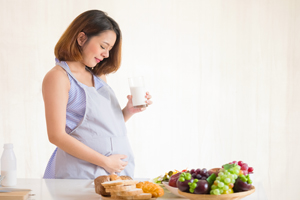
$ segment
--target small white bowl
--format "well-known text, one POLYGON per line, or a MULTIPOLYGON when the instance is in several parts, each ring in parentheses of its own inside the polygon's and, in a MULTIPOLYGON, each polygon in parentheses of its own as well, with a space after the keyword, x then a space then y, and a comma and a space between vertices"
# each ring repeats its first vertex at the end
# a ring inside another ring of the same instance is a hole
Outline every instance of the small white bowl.
POLYGON ((169 183, 170 182, 162 182, 163 185, 172 193, 177 196, 181 197, 186 198, 186 197, 179 194, 178 192, 178 188, 170 186, 169 183))

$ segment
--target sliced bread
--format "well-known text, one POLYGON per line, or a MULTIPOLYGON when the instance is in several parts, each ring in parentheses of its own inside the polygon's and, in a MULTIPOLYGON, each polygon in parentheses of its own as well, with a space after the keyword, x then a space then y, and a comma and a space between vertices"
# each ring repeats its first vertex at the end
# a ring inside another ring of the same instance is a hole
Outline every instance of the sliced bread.
POLYGON ((111 181, 102 183, 103 187, 108 188, 114 186, 130 185, 135 185, 139 182, 135 180, 114 180, 116 181, 111 181))
POLYGON ((111 186, 124 185, 124 180, 116 180, 114 181, 110 181, 102 183, 101 183, 104 188, 111 187, 111 186))
POLYGON ((135 196, 143 193, 143 190, 138 188, 134 188, 136 189, 132 189, 130 190, 117 192, 116 194, 119 196, 127 197, 128 196, 135 196))
POLYGON ((118 186, 112 186, 108 188, 105 189, 106 192, 118 192, 125 191, 133 189, 137 188, 136 187, 136 185, 132 185, 120 186, 116 185, 118 186))

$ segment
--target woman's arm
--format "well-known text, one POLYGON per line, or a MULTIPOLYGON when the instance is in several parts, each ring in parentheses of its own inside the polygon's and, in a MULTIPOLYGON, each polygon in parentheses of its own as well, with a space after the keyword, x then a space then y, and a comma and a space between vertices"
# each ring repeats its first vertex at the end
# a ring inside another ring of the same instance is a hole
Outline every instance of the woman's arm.
POLYGON ((48 72, 44 79, 42 88, 45 107, 45 113, 46 117, 47 129, 49 141, 64 151, 78 158, 102 167, 110 173, 123 171, 128 162, 121 161, 127 156, 121 155, 115 155, 108 157, 101 154, 82 143, 65 132, 66 116, 66 109, 68 101, 68 94, 70 87, 70 83, 66 73, 63 69, 56 65, 52 70, 48 72))

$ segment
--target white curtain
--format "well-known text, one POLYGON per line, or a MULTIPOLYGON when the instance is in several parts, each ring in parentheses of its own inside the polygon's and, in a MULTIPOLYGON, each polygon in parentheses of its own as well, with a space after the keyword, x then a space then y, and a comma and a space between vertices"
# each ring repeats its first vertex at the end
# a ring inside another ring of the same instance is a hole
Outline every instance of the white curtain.
POLYGON ((17 157, 19 178, 41 178, 49 158, 55 147, 48 142, 45 122, 41 86, 44 75, 54 66, 54 46, 65 29, 76 16, 89 9, 99 9, 105 11, 118 22, 123 33, 123 53, 122 66, 118 72, 108 76, 108 82, 115 92, 123 108, 127 102, 126 96, 130 93, 127 80, 129 76, 143 75, 154 102, 145 112, 136 115, 127 123, 128 133, 136 159, 136 177, 147 177, 152 178, 174 169, 197 168, 213 168, 234 160, 242 160, 254 168, 256 182, 260 180, 269 199, 296 199, 298 180, 296 176, 299 170, 300 108, 300 2, 296 0, 254 0, 250 1, 242 0, 168 0, 160 1, 156 0, 70 1, 49 0, 39 1, 17 1, 1 0, 0 8, 0 154, 4 143, 14 143, 14 150, 17 157))

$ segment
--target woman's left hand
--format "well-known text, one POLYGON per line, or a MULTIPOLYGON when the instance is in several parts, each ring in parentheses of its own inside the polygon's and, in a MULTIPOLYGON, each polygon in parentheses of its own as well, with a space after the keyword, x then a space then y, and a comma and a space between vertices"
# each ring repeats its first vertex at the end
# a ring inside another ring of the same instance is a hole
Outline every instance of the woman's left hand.
MULTIPOLYGON (((126 106, 123 110, 123 113, 125 121, 127 121, 133 114, 141 112, 147 109, 145 108, 147 107, 139 108, 134 108, 133 106, 132 99, 132 95, 129 95, 127 96, 128 102, 126 106)), ((153 103, 150 99, 153 97, 148 93, 150 92, 146 92, 145 98, 148 100, 144 101, 148 104, 146 105, 151 105, 153 103)))
MULTIPOLYGON (((133 106, 132 99, 132 95, 128 95, 127 97, 128 101, 127 106, 126 104, 127 110, 130 113, 128 114, 133 114, 144 111, 145 109, 146 111, 146 107, 140 108, 134 108, 133 106)), ((153 103, 150 99, 153 97, 148 93, 150 92, 146 92, 145 98, 148 100, 144 101, 148 104, 146 105, 151 105, 153 103)))

